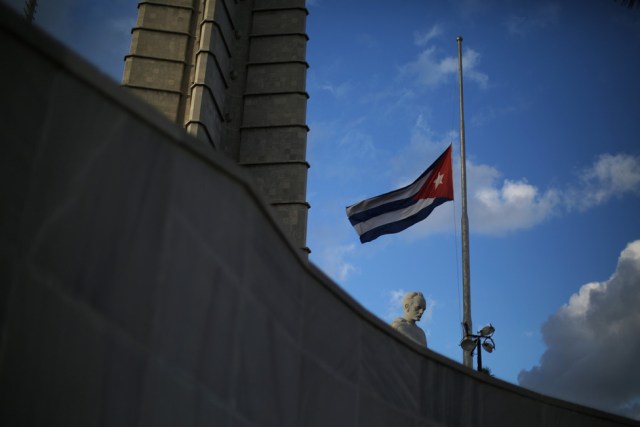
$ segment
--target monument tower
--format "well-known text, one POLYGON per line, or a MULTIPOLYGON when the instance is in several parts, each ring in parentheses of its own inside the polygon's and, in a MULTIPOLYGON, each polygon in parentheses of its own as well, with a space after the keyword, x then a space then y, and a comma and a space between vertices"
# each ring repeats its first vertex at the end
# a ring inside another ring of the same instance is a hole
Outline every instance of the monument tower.
POLYGON ((259 191, 275 209, 277 217, 294 244, 307 253, 306 236, 308 204, 306 200, 306 188, 308 164, 306 160, 306 107, 308 96, 306 89, 306 45, 307 41, 305 0, 139 0, 137 24, 132 30, 131 50, 125 59, 123 85, 158 109, 171 120, 185 127, 188 132, 216 151, 222 152, 250 172, 259 191))

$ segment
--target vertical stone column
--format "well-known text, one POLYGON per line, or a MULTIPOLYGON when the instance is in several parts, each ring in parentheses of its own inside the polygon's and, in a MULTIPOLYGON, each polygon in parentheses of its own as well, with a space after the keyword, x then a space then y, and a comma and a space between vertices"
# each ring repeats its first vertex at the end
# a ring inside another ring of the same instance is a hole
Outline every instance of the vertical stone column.
POLYGON ((239 32, 236 27, 237 0, 206 0, 202 19, 199 23, 197 30, 199 41, 194 53, 195 61, 194 75, 192 79, 190 105, 187 109, 185 127, 189 133, 218 149, 222 149, 224 145, 222 138, 222 128, 225 121, 230 121, 230 115, 226 103, 227 95, 230 85, 230 81, 235 75, 232 68, 232 60, 238 47, 239 32))
POLYGON ((178 123, 183 121, 186 101, 189 94, 189 81, 193 60, 193 46, 195 38, 195 28, 202 0, 141 0, 138 5, 138 17, 136 25, 132 30, 132 38, 130 54, 125 57, 125 66, 122 84, 160 110, 170 119, 178 123))
POLYGON ((306 160, 306 145, 308 128, 306 124, 306 108, 308 96, 306 89, 306 45, 308 38, 306 34, 306 21, 307 11, 304 0, 255 0, 253 9, 246 76, 242 124, 240 128, 239 163, 247 167, 253 176, 259 189, 276 209, 281 223, 296 245, 309 253, 306 243, 307 213, 310 205, 306 202, 307 173, 309 166, 306 160))

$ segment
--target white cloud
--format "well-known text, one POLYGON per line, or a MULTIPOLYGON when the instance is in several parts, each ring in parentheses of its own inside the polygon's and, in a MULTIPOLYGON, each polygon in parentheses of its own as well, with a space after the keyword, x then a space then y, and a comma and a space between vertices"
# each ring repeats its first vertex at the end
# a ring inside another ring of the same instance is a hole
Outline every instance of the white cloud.
POLYGON ((392 186, 399 188, 412 182, 423 172, 428 165, 428 159, 435 160, 457 136, 455 132, 442 135, 436 135, 431 129, 423 114, 419 114, 416 119, 412 132, 409 144, 400 152, 395 156, 390 159, 392 170, 392 174, 396 179, 392 186))
POLYGON ((406 292, 403 288, 398 289, 389 291, 388 295, 387 304, 387 309, 385 314, 384 319, 390 322, 394 319, 403 315, 402 303, 402 299, 406 292))
POLYGON ((482 108, 477 111, 472 113, 471 118, 471 124, 475 126, 482 126, 487 123, 500 119, 504 118, 506 116, 511 115, 520 111, 524 108, 522 105, 517 106, 515 105, 511 105, 499 107, 489 105, 482 108))
POLYGON ((350 92, 352 88, 352 84, 350 82, 346 82, 339 84, 334 84, 326 82, 319 85, 320 89, 328 92, 336 98, 342 98, 350 92))
POLYGON ((605 153, 597 158, 594 164, 580 173, 578 185, 568 190, 566 194, 566 204, 569 209, 575 208, 583 210, 600 205, 613 198, 618 198, 629 193, 639 194, 640 190, 640 157, 622 154, 613 155, 605 153))
POLYGON ((356 267, 346 259, 355 249, 355 244, 348 244, 346 245, 337 245, 333 246, 325 245, 320 256, 319 264, 322 266, 323 271, 331 277, 340 282, 344 282, 348 280, 349 276, 356 271, 356 267))
POLYGON ((310 91, 315 93, 316 92, 325 91, 327 92, 337 99, 343 98, 353 90, 353 85, 351 81, 341 81, 339 82, 333 81, 329 78, 320 76, 326 76, 335 75, 342 66, 338 61, 331 64, 325 64, 323 69, 320 74, 314 72, 310 72, 307 78, 307 86, 310 91))
MULTIPOLYGON (((429 295, 428 297, 425 297, 427 306, 425 311, 421 319, 421 322, 425 322, 423 324, 430 322, 433 316, 433 313, 435 308, 438 302, 429 295)), ((429 335, 429 333, 426 334, 429 335)))
POLYGON ((352 180, 358 181, 367 179, 367 172, 352 166, 356 164, 364 164, 371 170, 383 170, 380 162, 385 159, 383 150, 376 145, 375 139, 370 133, 366 132, 367 127, 362 124, 366 122, 364 117, 358 117, 348 122, 340 119, 326 122, 314 122, 309 124, 313 131, 309 133, 308 146, 308 154, 318 164, 323 164, 322 168, 312 168, 310 174, 316 174, 325 178, 332 178, 339 177, 343 184, 352 180))
POLYGON ((442 28, 440 24, 436 24, 426 32, 414 31, 414 43, 418 46, 424 46, 428 44, 431 40, 440 36, 443 32, 442 28))
POLYGON ((499 234, 510 231, 529 228, 540 223, 552 215, 558 205, 559 199, 557 191, 552 189, 542 192, 536 187, 530 184, 524 179, 514 181, 505 178, 500 185, 498 178, 499 174, 497 170, 485 165, 476 166, 468 161, 467 167, 470 198, 469 196, 470 225, 475 232, 491 234, 499 234))
MULTIPOLYGON (((444 82, 448 77, 456 75, 458 70, 458 60, 456 56, 450 56, 438 57, 435 47, 430 47, 422 51, 418 56, 415 61, 406 64, 400 68, 401 75, 414 79, 420 85, 428 87, 434 87, 444 82)), ((488 84, 489 79, 488 75, 478 70, 478 66, 480 62, 480 53, 470 48, 466 48, 463 52, 462 58, 465 78, 474 82, 482 88, 486 88, 488 84)))
POLYGON ((621 253, 616 270, 608 281, 584 284, 542 327, 542 333, 547 349, 540 359, 540 364, 528 370, 521 371, 518 377, 519 385, 550 395, 640 419, 640 370, 637 366, 637 356, 640 352, 640 342, 637 338, 640 324, 640 239, 628 245, 621 253))
POLYGON ((561 10, 559 5, 554 3, 543 5, 537 5, 536 9, 522 14, 513 14, 508 17, 505 24, 510 35, 525 36, 537 30, 541 30, 556 23, 559 18, 561 10))
MULTIPOLYGON (((576 208, 584 210, 600 205, 613 198, 617 198, 630 194, 640 194, 640 157, 620 154, 616 155, 605 154, 598 157, 593 164, 581 172, 576 182, 564 188, 548 188, 544 190, 522 178, 517 179, 503 178, 499 170, 494 167, 467 161, 468 207, 472 230, 477 233, 490 234, 501 234, 507 232, 530 228, 543 222, 554 215, 566 214, 576 208)), ((461 193, 456 189, 456 195, 461 193)))

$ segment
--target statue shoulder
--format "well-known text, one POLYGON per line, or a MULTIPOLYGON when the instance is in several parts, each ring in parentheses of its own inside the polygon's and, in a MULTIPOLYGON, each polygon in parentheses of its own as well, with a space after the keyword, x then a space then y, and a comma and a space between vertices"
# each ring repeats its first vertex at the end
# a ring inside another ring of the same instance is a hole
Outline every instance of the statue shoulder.
POLYGON ((418 326, 401 317, 394 320, 391 324, 391 327, 406 336, 418 343, 426 347, 427 347, 427 343, 426 336, 425 332, 418 326))
POLYGON ((402 317, 398 317, 391 323, 391 327, 394 329, 397 329, 408 324, 408 321, 402 317))

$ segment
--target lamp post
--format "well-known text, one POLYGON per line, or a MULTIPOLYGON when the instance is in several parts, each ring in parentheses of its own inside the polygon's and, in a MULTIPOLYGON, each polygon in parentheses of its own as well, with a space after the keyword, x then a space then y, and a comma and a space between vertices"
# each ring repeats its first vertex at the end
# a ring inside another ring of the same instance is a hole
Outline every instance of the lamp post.
POLYGON ((490 324, 484 327, 475 334, 469 333, 469 329, 467 324, 463 323, 465 335, 459 345, 466 351, 471 352, 471 356, 473 356, 473 351, 477 350, 477 370, 482 372, 482 347, 490 354, 495 348, 495 344, 492 338, 493 333, 495 332, 495 328, 490 324))

